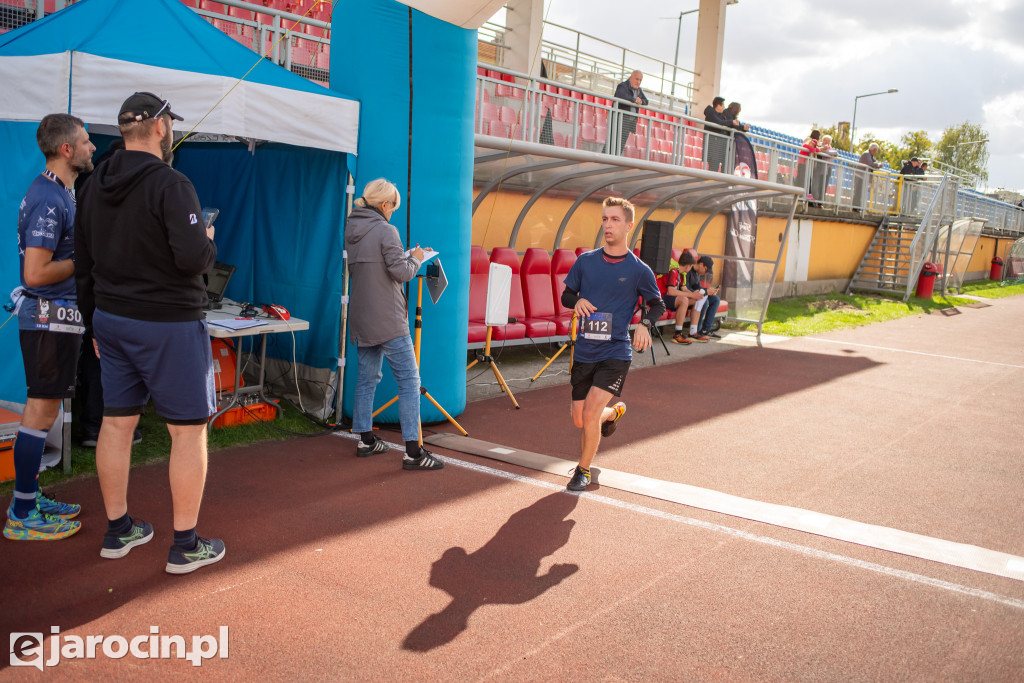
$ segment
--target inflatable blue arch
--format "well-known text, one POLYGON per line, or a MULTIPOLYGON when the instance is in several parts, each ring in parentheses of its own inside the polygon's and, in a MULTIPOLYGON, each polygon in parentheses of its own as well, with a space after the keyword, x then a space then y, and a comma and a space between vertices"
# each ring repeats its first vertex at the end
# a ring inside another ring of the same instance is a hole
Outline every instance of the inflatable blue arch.
MULTIPOLYGON (((396 184, 404 200, 391 221, 407 241, 438 250, 449 285, 436 306, 424 292, 421 355, 421 383, 450 414, 459 415, 466 406, 465 372, 468 325, 468 284, 471 229, 474 87, 476 56, 476 31, 463 28, 393 0, 363 0, 339 4, 332 21, 331 87, 361 100, 358 155, 350 160, 357 195, 368 181, 383 176, 396 184)), ((349 346, 347 355, 350 360, 345 376, 344 413, 351 416, 356 371, 354 346, 349 346)), ((377 390, 375 408, 398 393, 385 363, 385 376, 377 390)), ((424 423, 446 419, 425 399, 420 409, 424 423)), ((397 403, 378 417, 383 422, 398 422, 397 403)), ((410 284, 410 316, 415 309, 416 281, 410 284)), ((432 3, 455 6, 474 3, 432 3)))

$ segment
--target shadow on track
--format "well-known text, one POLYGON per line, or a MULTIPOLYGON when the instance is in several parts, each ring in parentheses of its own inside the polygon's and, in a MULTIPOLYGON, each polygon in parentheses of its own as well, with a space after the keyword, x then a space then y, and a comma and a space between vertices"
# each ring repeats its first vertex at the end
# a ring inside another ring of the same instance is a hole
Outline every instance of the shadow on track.
POLYGON ((576 507, 580 496, 558 492, 541 499, 532 505, 515 513, 484 546, 471 554, 461 547, 450 547, 431 567, 430 585, 445 591, 452 596, 451 602, 440 612, 431 615, 410 632, 403 643, 403 649, 419 652, 427 652, 452 641, 467 628, 469 617, 481 606, 489 604, 520 605, 536 598, 579 570, 577 564, 555 564, 544 574, 538 574, 542 560, 555 552, 567 543, 576 521, 566 518, 576 507))

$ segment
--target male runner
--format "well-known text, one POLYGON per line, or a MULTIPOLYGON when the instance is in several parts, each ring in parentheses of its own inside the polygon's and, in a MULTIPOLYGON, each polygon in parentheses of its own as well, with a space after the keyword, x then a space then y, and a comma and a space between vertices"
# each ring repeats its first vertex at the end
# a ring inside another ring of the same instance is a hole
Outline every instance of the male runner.
POLYGON ((56 419, 62 400, 74 396, 77 361, 83 329, 77 307, 74 274, 74 226, 76 203, 72 188, 78 174, 92 170, 92 155, 95 149, 81 119, 65 114, 51 114, 42 119, 37 130, 37 143, 46 160, 45 169, 31 184, 20 206, 18 221, 18 243, 23 295, 18 310, 19 333, 27 385, 26 405, 14 445, 15 489, 4 530, 4 537, 14 540, 60 540, 78 532, 81 524, 70 520, 80 513, 80 505, 57 502, 41 493, 38 487, 38 476, 48 430, 56 419))
POLYGON ((561 299, 563 305, 574 310, 580 322, 571 374, 573 423, 581 432, 581 457, 567 488, 572 491, 583 491, 591 481, 590 465, 596 454, 601 437, 611 435, 627 407, 622 401, 608 408, 611 397, 620 397, 632 357, 628 328, 639 298, 647 303, 631 344, 641 353, 651 346, 650 327, 665 311, 654 272, 628 249, 627 237, 633 226, 634 206, 623 198, 609 197, 603 202, 602 225, 605 242, 604 248, 582 254, 568 273, 561 299))

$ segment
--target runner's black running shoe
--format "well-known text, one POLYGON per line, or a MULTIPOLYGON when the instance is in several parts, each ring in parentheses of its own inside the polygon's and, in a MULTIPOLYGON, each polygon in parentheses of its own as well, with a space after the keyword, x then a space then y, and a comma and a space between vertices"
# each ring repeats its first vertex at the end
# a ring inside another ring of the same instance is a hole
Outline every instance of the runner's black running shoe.
POLYGON ((601 426, 602 437, 607 437, 613 434, 617 427, 617 421, 626 413, 626 404, 623 402, 618 402, 611 407, 615 412, 614 417, 610 420, 604 421, 601 426))
POLYGON ((578 466, 573 469, 573 475, 566 488, 571 491, 583 491, 591 482, 591 477, 589 470, 585 471, 580 467, 578 466))

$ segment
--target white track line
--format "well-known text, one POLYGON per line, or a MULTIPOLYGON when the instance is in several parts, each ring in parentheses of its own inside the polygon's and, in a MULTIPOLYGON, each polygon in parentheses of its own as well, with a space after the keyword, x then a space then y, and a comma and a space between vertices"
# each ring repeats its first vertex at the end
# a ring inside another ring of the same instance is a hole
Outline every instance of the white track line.
POLYGON ((948 360, 952 360, 1019 369, 1024 369, 1024 365, 1019 365, 967 358, 902 349, 857 343, 845 341, 808 336, 802 338, 807 340, 828 343, 866 348, 899 353, 904 353, 948 360))
MULTIPOLYGON (((1024 600, 1006 596, 849 557, 804 546, 790 542, 754 534, 718 524, 695 519, 619 500, 598 494, 586 493, 585 499, 653 517, 684 524, 717 533, 786 550, 818 559, 830 561, 856 568, 996 603, 1010 607, 1024 610, 1024 600)), ((458 459, 451 456, 440 457, 447 464, 548 490, 564 492, 568 495, 580 495, 567 492, 564 486, 458 459)), ((338 436, 352 440, 359 439, 356 435, 335 431, 338 436)), ((393 450, 404 451, 404 445, 389 443, 393 450)))
MULTIPOLYGON (((1024 581, 1024 557, 970 545, 779 504, 755 500, 695 486, 600 467, 594 481, 604 487, 763 523, 968 569, 1024 581)), ((437 434, 426 440, 433 445, 462 453, 479 456, 555 475, 565 476, 567 461, 544 454, 500 447, 488 442, 452 434, 437 434)))

